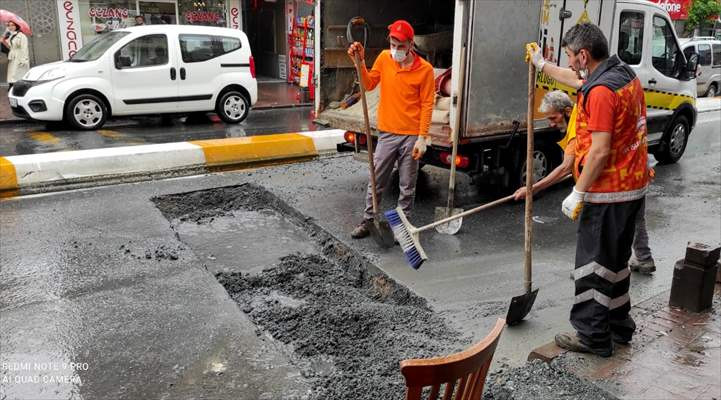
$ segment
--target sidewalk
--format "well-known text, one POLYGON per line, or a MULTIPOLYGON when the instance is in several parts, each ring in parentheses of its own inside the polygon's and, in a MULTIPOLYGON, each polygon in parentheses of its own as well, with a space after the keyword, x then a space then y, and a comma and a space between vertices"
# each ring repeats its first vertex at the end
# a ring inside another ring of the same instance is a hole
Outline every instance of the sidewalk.
POLYGON ((664 292, 635 306, 631 313, 637 325, 637 331, 630 346, 617 345, 612 358, 603 358, 586 354, 564 352, 556 347, 557 361, 567 371, 590 381, 600 388, 622 399, 721 399, 721 285, 717 284, 715 289, 713 310, 702 313, 691 313, 668 306, 670 291, 664 292))
POLYGON ((4 86, 0 86, 0 123, 4 122, 17 121, 19 122, 23 120, 15 117, 12 113, 9 105, 8 96, 8 87, 4 86))

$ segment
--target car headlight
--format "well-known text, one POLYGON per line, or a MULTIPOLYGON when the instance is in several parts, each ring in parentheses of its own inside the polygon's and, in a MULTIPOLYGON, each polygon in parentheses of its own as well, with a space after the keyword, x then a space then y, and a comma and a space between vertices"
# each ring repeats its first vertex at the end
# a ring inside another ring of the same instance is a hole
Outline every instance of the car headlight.
POLYGON ((48 81, 58 79, 65 77, 65 72, 63 68, 53 68, 43 73, 39 76, 37 80, 40 81, 48 81))

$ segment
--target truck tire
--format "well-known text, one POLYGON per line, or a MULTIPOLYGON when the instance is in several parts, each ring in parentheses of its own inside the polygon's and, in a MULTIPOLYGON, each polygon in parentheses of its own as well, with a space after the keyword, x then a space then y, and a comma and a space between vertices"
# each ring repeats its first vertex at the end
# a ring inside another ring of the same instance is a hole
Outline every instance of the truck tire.
POLYGON ((106 121, 109 113, 108 108, 103 100, 94 94, 87 93, 74 96, 70 100, 66 102, 65 111, 65 122, 74 128, 82 130, 93 130, 100 129, 106 121))
POLYGON ((660 164, 671 164, 677 162, 683 154, 687 145, 689 133, 689 124, 687 118, 682 115, 678 115, 673 121, 662 139, 659 149, 655 152, 653 154, 660 164))
MULTIPOLYGON (((549 174, 556 166, 560 164, 562 155, 558 146, 552 143, 537 142, 534 147, 534 182, 537 182, 549 174)), ((526 172, 525 145, 521 157, 520 167, 515 170, 514 176, 511 180, 512 185, 509 189, 513 190, 526 185, 526 172)))

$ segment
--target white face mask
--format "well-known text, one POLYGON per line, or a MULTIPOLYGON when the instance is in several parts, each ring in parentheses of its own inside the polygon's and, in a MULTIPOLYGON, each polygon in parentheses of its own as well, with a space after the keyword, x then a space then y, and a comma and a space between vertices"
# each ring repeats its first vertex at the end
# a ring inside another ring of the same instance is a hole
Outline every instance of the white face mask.
POLYGON ((404 61, 407 57, 408 55, 408 51, 403 51, 396 49, 390 49, 392 57, 396 62, 400 63, 404 61))

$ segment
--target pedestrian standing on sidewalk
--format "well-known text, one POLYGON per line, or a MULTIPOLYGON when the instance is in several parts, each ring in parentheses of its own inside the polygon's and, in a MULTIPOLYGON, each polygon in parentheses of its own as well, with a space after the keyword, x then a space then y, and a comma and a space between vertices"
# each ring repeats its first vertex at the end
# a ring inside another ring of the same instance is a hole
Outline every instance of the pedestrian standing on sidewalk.
MULTIPOLYGON (((407 21, 399 20, 389 26, 390 49, 382 51, 375 61, 370 71, 365 67, 364 47, 356 41, 349 47, 348 54, 356 63, 354 55, 358 54, 361 61, 361 82, 368 91, 381 84, 377 119, 379 133, 378 143, 374 156, 378 203, 390 184, 394 163, 398 163, 400 194, 397 202, 407 216, 411 214, 414 200, 419 163, 431 141, 428 135, 430 125, 435 93, 435 87, 433 67, 413 51, 414 30, 407 21)), ((373 215, 371 187, 369 182, 363 221, 351 233, 352 238, 362 238, 369 235, 369 227, 373 222, 373 215)))
POLYGON ((647 161, 646 105, 642 86, 632 69, 619 60, 617 56, 609 57, 607 39, 596 25, 586 23, 573 26, 563 38, 562 45, 569 59, 570 66, 584 82, 579 91, 575 157, 573 171, 577 179, 573 192, 562 202, 562 212, 575 221, 580 216, 578 231, 575 268, 575 300, 569 317, 576 334, 563 333, 556 335, 555 341, 558 346, 571 351, 592 353, 605 357, 613 355, 613 342, 625 344, 631 340, 636 326, 629 314, 631 306, 629 294, 630 274, 627 262, 630 258, 637 214, 642 210, 649 180, 647 161))
POLYGON ((8 56, 7 79, 8 83, 11 89, 14 83, 22 79, 29 69, 29 59, 28 40, 25 34, 21 32, 18 25, 13 21, 6 22, 6 33, 3 37, 2 42, 9 50, 8 56))
MULTIPOLYGON (((564 157, 562 163, 545 177, 533 185, 533 193, 535 194, 559 182, 568 175, 572 173, 575 160, 576 138, 576 129, 577 109, 570 97, 562 91, 556 90, 547 93, 542 100, 539 111, 546 114, 550 126, 556 128, 565 133, 564 138, 557 143, 564 151, 564 157)), ((636 218, 634 238, 632 247, 633 253, 628 262, 629 267, 634 271, 649 275, 655 271, 655 265, 648 242, 648 235, 645 217, 645 205, 638 214, 636 218)), ((515 200, 525 199, 526 187, 522 186, 514 194, 515 200)))

